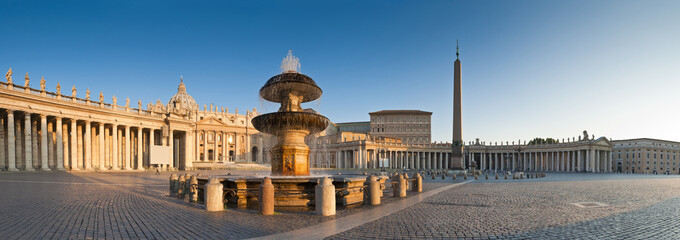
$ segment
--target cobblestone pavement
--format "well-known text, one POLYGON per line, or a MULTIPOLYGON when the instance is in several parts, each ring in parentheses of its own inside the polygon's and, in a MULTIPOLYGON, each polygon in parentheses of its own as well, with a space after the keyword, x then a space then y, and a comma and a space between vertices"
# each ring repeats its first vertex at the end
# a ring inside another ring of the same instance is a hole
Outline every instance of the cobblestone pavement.
MULTIPOLYGON (((256 211, 231 209, 224 212, 212 213, 207 212, 198 205, 190 204, 168 197, 168 181, 169 173, 165 172, 159 176, 149 172, 125 173, 77 173, 55 172, 13 173, 0 173, 0 233, 1 239, 152 239, 239 239, 255 237, 294 230, 321 222, 361 211, 363 207, 340 210, 335 217, 323 217, 309 213, 284 213, 272 216, 259 216, 256 211)), ((439 187, 455 181, 449 179, 426 183, 424 187, 425 191, 439 187)), ((266 174, 261 171, 232 171, 233 175, 246 174, 266 174)), ((386 197, 383 202, 395 201, 397 199, 386 197)))
POLYGON ((680 179, 676 176, 652 175, 602 174, 549 174, 546 178, 518 180, 495 180, 490 175, 490 180, 480 180, 457 188, 445 191, 411 207, 358 227, 330 237, 332 239, 364 239, 437 238, 510 239, 572 239, 577 238, 606 239, 660 239, 664 238, 675 239, 680 238, 680 223, 676 220, 680 215, 680 179), (572 203, 598 202, 608 205, 583 208, 572 203), (577 181, 584 178, 588 181, 577 181))

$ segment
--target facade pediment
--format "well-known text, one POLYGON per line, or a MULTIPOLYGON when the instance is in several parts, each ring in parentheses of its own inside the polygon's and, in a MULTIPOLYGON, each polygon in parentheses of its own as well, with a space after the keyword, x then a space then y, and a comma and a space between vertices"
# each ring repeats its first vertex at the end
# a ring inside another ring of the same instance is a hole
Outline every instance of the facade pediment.
POLYGON ((594 144, 600 146, 604 146, 613 147, 613 144, 605 137, 600 137, 594 141, 594 144))
POLYGON ((196 125, 201 126, 213 126, 230 127, 227 124, 214 117, 208 117, 197 122, 196 125))

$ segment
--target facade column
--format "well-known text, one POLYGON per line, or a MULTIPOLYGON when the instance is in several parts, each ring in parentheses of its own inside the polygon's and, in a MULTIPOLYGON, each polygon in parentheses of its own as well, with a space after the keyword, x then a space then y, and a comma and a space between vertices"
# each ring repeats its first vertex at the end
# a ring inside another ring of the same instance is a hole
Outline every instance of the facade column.
POLYGON ((71 119, 70 121, 71 125, 70 134, 70 153, 71 157, 69 166, 74 170, 79 170, 77 161, 78 157, 78 143, 77 138, 78 140, 77 127, 77 120, 75 119, 71 119))
POLYGON ((113 170, 120 170, 120 163, 119 165, 120 159, 120 153, 118 148, 119 144, 119 135, 120 135, 117 124, 113 124, 111 133, 112 137, 112 149, 111 154, 112 158, 111 161, 111 165, 113 170))
MULTIPOLYGON (((203 131, 203 159, 201 160, 206 161, 208 161, 209 160, 208 155, 208 150, 207 143, 208 133, 207 131, 203 131)), ((235 153, 236 155, 236 150, 238 149, 235 149, 235 153)))
POLYGON ((144 170, 143 163, 142 158, 143 160, 143 146, 142 141, 143 137, 142 128, 141 126, 137 128, 137 154, 135 170, 144 170))
MULTIPOLYGON (((151 157, 152 159, 151 150, 152 146, 156 146, 155 141, 155 130, 152 128, 150 128, 149 141, 149 152, 148 156, 149 160, 149 168, 151 165, 151 157)), ((199 146, 197 144, 197 152, 199 146)))
POLYGON ((64 170, 64 141, 62 118, 60 117, 56 117, 56 169, 59 170, 64 170))
POLYGON ((84 142, 85 148, 85 157, 83 170, 89 170, 91 169, 92 161, 92 150, 91 141, 92 143, 91 134, 91 122, 89 121, 85 121, 85 138, 84 142))
POLYGON ((174 168, 175 167, 174 163, 175 155, 174 136, 174 131, 173 129, 169 129, 169 139, 168 143, 170 147, 171 157, 172 155, 171 160, 169 166, 170 168, 174 168))
POLYGON ((8 147, 7 151, 8 161, 8 170, 11 171, 17 171, 16 164, 17 160, 16 155, 16 143, 15 130, 14 111, 12 110, 7 110, 7 119, 8 125, 7 136, 8 147))
POLYGON ((130 126, 126 125, 124 127, 125 131, 124 142, 124 161, 125 167, 124 165, 124 170, 131 170, 131 165, 130 167, 131 161, 131 155, 130 130, 130 126))
POLYGON ((34 171, 33 164, 33 155, 32 148, 31 121, 31 114, 25 111, 24 139, 25 149, 24 156, 26 161, 25 162, 25 167, 26 171, 34 171))
POLYGON ((8 144, 7 135, 5 132, 4 126, 7 121, 3 118, 2 110, 1 112, 0 110, 0 171, 4 170, 7 167, 6 162, 9 162, 8 161, 5 154, 5 148, 8 144))
POLYGON ((98 123, 98 150, 99 170, 104 170, 106 169, 105 160, 105 152, 106 152, 105 148, 106 144, 105 137, 104 132, 105 134, 104 126, 105 128, 104 123, 98 123))
POLYGON ((41 123, 40 133, 41 137, 41 145, 40 143, 41 153, 40 155, 41 159, 41 170, 45 171, 49 171, 50 169, 48 163, 48 152, 47 154, 48 149, 47 136, 48 131, 47 126, 47 116, 43 114, 40 115, 41 123))

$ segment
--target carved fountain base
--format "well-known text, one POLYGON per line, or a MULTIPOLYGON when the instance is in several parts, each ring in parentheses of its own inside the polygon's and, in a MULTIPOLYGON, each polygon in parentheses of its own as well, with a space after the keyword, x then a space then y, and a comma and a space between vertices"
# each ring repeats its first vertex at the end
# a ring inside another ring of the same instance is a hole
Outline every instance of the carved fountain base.
POLYGON ((279 144, 278 144, 271 149, 272 176, 309 176, 309 147, 304 142, 304 137, 309 134, 309 131, 303 130, 289 130, 287 131, 282 131, 281 135, 277 136, 279 144))

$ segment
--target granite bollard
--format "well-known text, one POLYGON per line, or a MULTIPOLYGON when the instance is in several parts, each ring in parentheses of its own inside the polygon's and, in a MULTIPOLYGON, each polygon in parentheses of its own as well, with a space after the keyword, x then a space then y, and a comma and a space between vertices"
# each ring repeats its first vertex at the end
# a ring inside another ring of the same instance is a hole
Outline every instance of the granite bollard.
POLYGON ((224 209, 223 189, 223 185, 214 177, 209 179, 208 183, 206 185, 205 197, 206 205, 206 211, 223 211, 224 209))
POLYGON ((320 179, 315 189, 315 209, 317 214, 324 216, 331 216, 336 214, 336 204, 335 187, 332 183, 332 179, 325 177, 320 179))
POLYGON ((380 191, 382 191, 380 184, 376 177, 372 175, 367 178, 366 184, 368 188, 366 189, 367 193, 365 196, 368 198, 364 199, 364 204, 369 205, 379 205, 381 201, 380 196, 381 195, 380 191))
POLYGON ((178 181, 178 177, 177 174, 173 173, 172 173, 170 177, 169 184, 169 195, 170 197, 174 197, 177 193, 176 186, 178 181))
POLYGON ((265 177, 259 187, 259 211, 261 215, 274 215, 274 205, 275 201, 274 194, 274 187, 270 178, 269 177, 265 177))

